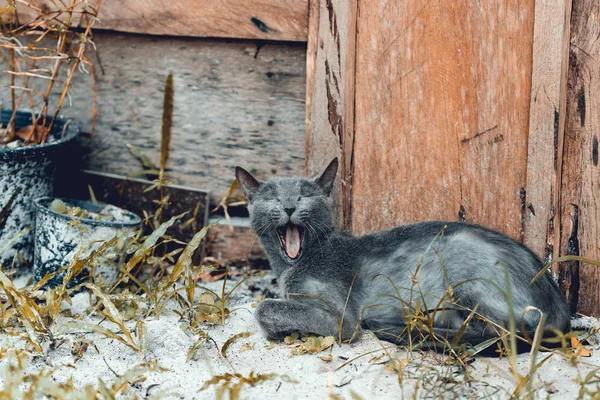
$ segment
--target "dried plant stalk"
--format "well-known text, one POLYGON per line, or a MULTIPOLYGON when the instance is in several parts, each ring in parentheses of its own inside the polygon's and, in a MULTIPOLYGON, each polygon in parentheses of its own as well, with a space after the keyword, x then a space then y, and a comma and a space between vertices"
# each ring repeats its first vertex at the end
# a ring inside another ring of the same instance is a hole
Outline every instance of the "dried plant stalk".
MULTIPOLYGON (((0 132, 0 142, 9 142, 15 139, 15 117, 24 95, 28 95, 32 106, 36 105, 31 95, 40 97, 39 101, 40 107, 33 117, 33 128, 25 143, 42 143, 46 141, 59 114, 73 81, 77 69, 88 69, 94 72, 93 65, 85 55, 88 45, 92 43, 92 28, 97 17, 102 0, 70 0, 59 2, 53 2, 54 9, 45 10, 26 0, 9 0, 8 5, 0 10, 0 48, 8 53, 10 64, 9 70, 4 72, 10 74, 11 105, 13 113, 7 132, 0 132), (39 139, 33 134, 38 126, 44 127, 43 133, 39 139), (60 94, 56 102, 51 105, 51 95, 58 90, 60 94), (26 14, 25 23, 20 23, 19 12, 26 14), (83 32, 75 31, 81 26, 86 26, 83 32), (39 87, 40 81, 46 81, 41 90, 39 87), (47 45, 51 39, 55 46, 47 45), (62 78, 62 71, 66 71, 62 78)), ((95 81, 93 76, 90 95, 93 99, 92 120, 95 127, 96 116, 95 81)))

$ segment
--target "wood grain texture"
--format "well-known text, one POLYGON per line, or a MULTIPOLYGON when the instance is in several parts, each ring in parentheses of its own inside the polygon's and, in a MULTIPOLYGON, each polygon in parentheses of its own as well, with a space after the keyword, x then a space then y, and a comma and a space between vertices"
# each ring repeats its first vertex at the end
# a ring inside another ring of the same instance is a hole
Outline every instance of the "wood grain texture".
MULTIPOLYGON (((598 167, 598 143, 600 132, 600 40, 600 4, 594 0, 574 0, 571 21, 571 44, 570 48, 566 130, 564 141, 561 194, 561 230, 560 247, 561 255, 573 254, 593 259, 600 259, 600 251, 598 247, 600 240, 600 175, 598 167)), ((597 267, 577 262, 571 262, 560 265, 560 276, 572 308, 584 314, 600 316, 600 272, 597 267)))
POLYGON ((382 2, 359 0, 356 52, 356 110, 352 203, 352 229, 358 234, 404 223, 428 219, 461 219, 486 225, 518 239, 522 239, 522 192, 526 179, 528 117, 530 94, 534 7, 533 1, 494 1, 476 2, 464 1, 423 3, 419 1, 393 0, 382 2))
POLYGON ((526 202, 524 242, 537 254, 548 260, 559 254, 555 241, 560 238, 559 207, 561 169, 562 161, 561 152, 564 135, 570 31, 571 6, 572 0, 536 1, 533 50, 532 87, 529 120, 526 197, 526 202))
MULTIPOLYGON (((110 33, 97 34, 95 39, 98 52, 97 74, 98 126, 90 146, 94 149, 87 159, 89 169, 125 175, 141 171, 141 164, 127 151, 126 144, 130 143, 139 148, 158 165, 160 154, 160 135, 164 82, 168 72, 173 71, 175 91, 174 123, 167 167, 168 175, 179 184, 210 191, 213 203, 219 198, 225 196, 234 177, 233 167, 240 164, 265 178, 283 175, 302 175, 304 168, 305 138, 305 44, 266 44, 259 47, 253 42, 227 42, 222 40, 166 38, 110 33)), ((91 125, 91 102, 89 76, 79 74, 71 92, 71 106, 63 107, 62 114, 74 118, 87 133, 91 125)), ((0 99, 10 99, 5 74, 0 74, 0 99)))
MULTIPOLYGON (((308 21, 308 0, 178 0, 174 1, 152 0, 103 0, 98 19, 93 28, 134 33, 177 36, 239 38, 296 41, 306 41, 308 21)), ((53 0, 41 0, 34 3, 47 12, 65 8, 56 6, 60 3, 53 0)), ((30 8, 20 5, 18 9, 20 22, 31 21, 33 14, 30 8)), ((74 23, 83 26, 87 23, 85 18, 80 18, 81 14, 75 14, 74 23)), ((85 8, 86 2, 80 1, 76 9, 81 10, 85 8)))
POLYGON ((339 213, 340 227, 349 229, 351 215, 352 165, 354 146, 354 97, 356 17, 357 5, 356 0, 347 1, 337 0, 312 0, 308 46, 307 94, 310 98, 307 102, 306 172, 310 175, 320 172, 337 155, 340 159, 339 178, 333 194, 339 213))

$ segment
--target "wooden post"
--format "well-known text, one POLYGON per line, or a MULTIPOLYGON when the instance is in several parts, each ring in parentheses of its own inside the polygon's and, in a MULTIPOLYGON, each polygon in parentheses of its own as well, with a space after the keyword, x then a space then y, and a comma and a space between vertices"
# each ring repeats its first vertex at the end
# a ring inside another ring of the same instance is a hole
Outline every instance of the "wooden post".
POLYGON ((334 194, 339 211, 340 226, 344 228, 349 226, 351 214, 352 166, 354 146, 354 101, 356 14, 356 0, 310 0, 310 22, 308 42, 307 69, 307 114, 306 171, 308 175, 318 173, 336 156, 340 157, 339 183, 336 187, 334 194))
MULTIPOLYGON (((559 255, 560 223, 560 185, 562 162, 562 151, 565 125, 569 42, 570 34, 571 0, 536 1, 533 52, 532 86, 529 118, 526 199, 524 243, 547 261, 559 255)), ((558 274, 558 265, 552 271, 558 274)))
MULTIPOLYGON (((560 205, 561 221, 560 248, 561 255, 573 254, 600 260, 600 208, 598 202, 600 198, 600 172, 598 168, 598 142, 600 134, 600 43, 600 5, 597 0, 573 0, 571 26, 566 124, 566 130, 564 140, 560 205)), ((561 264, 560 273, 572 309, 585 314, 600 315, 600 270, 594 266, 572 262, 561 264)))

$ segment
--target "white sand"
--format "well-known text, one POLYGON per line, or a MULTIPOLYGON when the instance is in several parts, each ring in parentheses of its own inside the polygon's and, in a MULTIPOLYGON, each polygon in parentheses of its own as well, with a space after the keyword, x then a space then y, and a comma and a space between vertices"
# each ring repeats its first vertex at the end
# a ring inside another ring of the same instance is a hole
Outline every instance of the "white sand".
MULTIPOLYGON (((237 372, 246 376, 250 373, 287 375, 298 383, 287 382, 277 377, 253 387, 246 385, 241 389, 240 399, 328 399, 332 394, 351 400, 353 393, 365 399, 388 399, 411 398, 417 392, 417 398, 508 398, 516 386, 507 359, 477 358, 465 370, 473 382, 465 383, 465 371, 458 367, 444 365, 445 357, 430 352, 409 354, 395 350, 389 343, 381 343, 368 334, 353 344, 334 345, 331 350, 332 361, 323 361, 318 355, 326 356, 330 353, 329 349, 319 354, 291 355, 292 349, 284 343, 279 343, 269 350, 269 342, 260 331, 253 315, 253 299, 245 284, 234 293, 230 309, 236 309, 227 319, 224 327, 217 325, 203 329, 220 348, 229 338, 242 332, 254 332, 253 336, 237 340, 228 348, 226 360, 211 341, 204 345, 195 358, 186 363, 186 354, 199 337, 183 332, 180 317, 169 309, 158 320, 150 318, 145 321, 147 332, 147 352, 143 355, 116 341, 94 333, 81 334, 73 333, 64 335, 65 342, 52 349, 46 344, 45 354, 31 358, 28 371, 33 372, 42 369, 59 368, 54 375, 56 382, 63 382, 71 378, 77 387, 92 385, 97 388, 99 379, 109 384, 129 370, 145 362, 153 362, 167 370, 144 373, 146 379, 122 390, 123 397, 153 398, 210 399, 215 398, 215 387, 198 393, 203 384, 214 375, 237 372), (409 360, 404 368, 402 383, 396 373, 385 368, 389 358, 381 350, 382 345, 391 347, 390 352, 396 361, 409 360), (73 342, 82 337, 93 340, 98 347, 99 353, 91 346, 78 362, 73 354, 73 342), (360 358, 337 370, 345 362, 373 350, 376 352, 360 358), (244 344, 254 346, 253 350, 239 351, 244 344)), ((595 352, 591 358, 580 358, 577 365, 558 355, 554 355, 535 372, 532 384, 537 389, 536 398, 567 399, 577 398, 581 387, 581 381, 589 372, 600 367, 600 348, 596 345, 589 347, 595 352), (546 389, 552 390, 551 385, 557 391, 551 395, 546 389)), ((72 312, 84 313, 88 306, 88 293, 80 293, 73 297, 72 312)), ((0 334, 0 347, 5 348, 24 347, 22 340, 0 334)), ((529 355, 524 353, 517 358, 520 372, 526 375, 529 355)), ((103 321, 100 326, 118 330, 111 322, 103 321)), ((594 318, 583 321, 588 326, 598 323, 594 318)), ((214 289, 220 288, 221 282, 209 284, 214 289)), ((542 353, 538 357, 539 362, 550 353, 542 353)), ((127 324, 134 331, 135 325, 133 321, 127 324)), ((166 308, 178 308, 174 302, 166 308)), ((91 319, 97 324, 101 321, 95 317, 91 319)))

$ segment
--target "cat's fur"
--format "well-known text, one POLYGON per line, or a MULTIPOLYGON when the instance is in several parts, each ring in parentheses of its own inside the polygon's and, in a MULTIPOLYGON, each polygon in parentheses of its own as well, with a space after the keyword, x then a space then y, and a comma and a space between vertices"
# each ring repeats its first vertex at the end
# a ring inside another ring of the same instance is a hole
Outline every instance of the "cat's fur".
POLYGON ((506 273, 510 276, 511 299, 518 330, 523 325, 528 335, 534 332, 539 320, 539 312, 523 312, 531 305, 547 314, 546 331, 559 330, 567 333, 570 329, 569 310, 565 300, 551 275, 547 273, 530 286, 530 281, 543 267, 540 259, 527 248, 506 236, 479 226, 465 223, 435 221, 419 223, 358 237, 340 231, 335 227, 330 196, 337 170, 337 158, 315 179, 280 178, 262 182, 240 167, 236 167, 236 175, 241 187, 248 199, 251 222, 278 278, 285 298, 263 300, 256 309, 256 319, 269 337, 280 338, 295 331, 352 339, 360 328, 372 330, 379 338, 406 344, 411 333, 413 342, 423 341, 422 334, 430 339, 475 344, 497 335, 497 330, 476 315, 465 329, 461 329, 471 310, 503 327, 509 327, 506 273), (426 324, 409 324, 419 312, 434 320, 433 332, 427 333, 426 324), (298 252, 297 233, 302 233, 301 247, 298 252))

